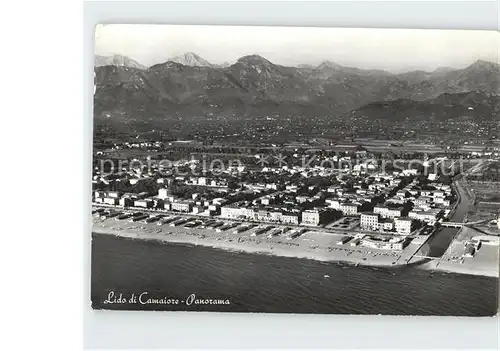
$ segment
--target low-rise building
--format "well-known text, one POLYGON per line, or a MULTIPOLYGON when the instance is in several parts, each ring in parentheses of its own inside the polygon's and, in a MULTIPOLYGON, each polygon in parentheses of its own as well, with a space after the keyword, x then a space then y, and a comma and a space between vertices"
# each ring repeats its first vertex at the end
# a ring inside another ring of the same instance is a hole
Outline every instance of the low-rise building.
POLYGON ((445 195, 444 191, 437 190, 433 192, 432 197, 435 198, 444 198, 445 196, 445 195))
POLYGON ((107 196, 109 197, 104 197, 102 200, 103 203, 111 205, 118 205, 119 201, 119 199, 115 197, 111 197, 107 196))
POLYGON ((202 206, 193 206, 192 211, 193 214, 199 214, 204 212, 204 207, 202 206))
POLYGON ((443 197, 438 197, 434 198, 434 203, 437 204, 442 205, 448 207, 450 206, 450 200, 447 199, 443 197))
POLYGON ((334 186, 330 186, 327 190, 328 193, 336 193, 341 190, 343 189, 338 185, 332 185, 334 186))
MULTIPOLYGON (((94 198, 96 199, 101 198, 101 199, 105 197, 106 196, 105 192, 101 191, 94 191, 94 198)), ((102 200, 101 201, 102 203, 102 200)))
POLYGON ((329 207, 333 209, 339 210, 341 205, 340 201, 338 199, 334 198, 329 198, 325 199, 325 204, 329 207))
POLYGON ((152 208, 154 204, 154 201, 151 199, 138 199, 134 201, 134 207, 152 208))
POLYGON ((401 197, 404 198, 407 196, 407 191, 405 190, 401 190, 397 191, 396 195, 401 197))
POLYGON ((433 192, 432 190, 421 190, 420 193, 421 196, 426 197, 431 197, 433 192))
POLYGON ((171 196, 169 189, 167 188, 163 188, 159 189, 158 193, 158 197, 162 199, 167 199, 170 194, 171 196))
POLYGON ((270 196, 266 196, 262 198, 261 199, 261 204, 266 205, 270 205, 273 201, 273 200, 270 196))
POLYGON ((475 245, 471 244, 469 244, 466 246, 465 247, 463 256, 466 257, 473 257, 476 251, 476 249, 475 245))
POLYGON ((171 209, 172 211, 187 212, 191 212, 193 207, 193 202, 191 201, 177 201, 171 203, 171 209))
POLYGON ((132 198, 129 196, 122 196, 119 200, 119 205, 123 207, 126 207, 133 206, 134 202, 132 198))
POLYGON ((413 201, 414 205, 419 207, 424 206, 429 206, 433 201, 434 200, 430 197, 426 196, 420 196, 413 201))
POLYGON ((362 239, 362 245, 367 247, 379 249, 396 250, 403 250, 407 241, 405 238, 380 238, 367 236, 362 239))
POLYGON ((201 186, 203 186, 207 185, 207 178, 205 177, 199 177, 197 180, 197 184, 201 186))
POLYGON ((400 218, 396 218, 394 221, 394 225, 396 232, 400 234, 407 235, 411 233, 413 229, 413 220, 410 218, 402 217, 400 218))

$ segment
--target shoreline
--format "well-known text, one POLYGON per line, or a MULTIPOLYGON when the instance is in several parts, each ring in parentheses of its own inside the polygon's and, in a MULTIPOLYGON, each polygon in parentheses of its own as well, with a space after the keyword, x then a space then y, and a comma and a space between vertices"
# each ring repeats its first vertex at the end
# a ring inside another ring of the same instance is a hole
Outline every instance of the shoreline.
POLYGON ((217 243, 206 240, 196 240, 194 235, 192 241, 188 238, 184 237, 179 238, 175 237, 158 236, 150 233, 133 233, 129 231, 122 231, 118 232, 106 230, 104 231, 93 229, 93 233, 99 235, 108 235, 121 238, 149 242, 175 244, 192 246, 207 247, 224 251, 237 253, 242 252, 249 254, 253 254, 273 256, 293 258, 306 259, 328 263, 339 263, 352 266, 358 265, 368 267, 372 267, 399 268, 407 266, 403 264, 396 265, 386 264, 369 264, 361 259, 346 259, 328 258, 313 252, 285 250, 285 248, 278 249, 266 247, 257 247, 254 245, 249 245, 243 246, 241 242, 233 242, 229 243, 225 242, 217 243))
MULTIPOLYGON (((219 246, 183 241, 179 241, 163 240, 159 238, 155 238, 133 237, 133 236, 93 231, 92 234, 101 236, 112 236, 116 238, 133 241, 160 244, 164 244, 177 245, 187 247, 199 247, 212 249, 230 253, 243 253, 251 255, 263 255, 273 257, 281 257, 302 259, 306 259, 319 262, 330 263, 335 263, 339 265, 353 267, 358 266, 352 262, 336 260, 321 260, 312 258, 305 256, 304 257, 290 254, 291 255, 278 255, 272 252, 246 250, 242 249, 224 248, 219 246)), ((390 268, 400 268, 405 266, 376 266, 363 264, 359 264, 359 266, 367 267, 390 268)))
POLYGON ((299 238, 289 241, 278 238, 252 237, 248 235, 236 234, 229 231, 225 232, 217 232, 206 229, 190 229, 178 227, 172 227, 158 226, 154 224, 137 224, 127 223, 123 229, 123 223, 106 221, 95 221, 91 232, 100 235, 110 235, 123 238, 164 243, 183 244, 208 247, 233 252, 243 252, 251 254, 261 254, 293 258, 301 258, 324 262, 358 266, 385 268, 399 268, 410 267, 430 271, 492 277, 498 278, 498 272, 470 267, 461 267, 457 264, 434 264, 437 262, 425 262, 425 260, 408 265, 406 261, 421 246, 411 244, 402 251, 392 251, 355 247, 335 244, 335 235, 313 232, 307 233, 299 238))

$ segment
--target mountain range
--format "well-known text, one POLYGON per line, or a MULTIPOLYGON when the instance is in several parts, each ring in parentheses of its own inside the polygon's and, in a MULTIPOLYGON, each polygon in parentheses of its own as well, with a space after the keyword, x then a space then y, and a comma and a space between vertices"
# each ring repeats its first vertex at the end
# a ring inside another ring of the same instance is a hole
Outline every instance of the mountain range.
POLYGON ((343 66, 326 60, 317 66, 301 65, 294 67, 278 65, 258 55, 250 55, 239 58, 233 65, 213 65, 194 53, 187 53, 147 68, 133 60, 120 56, 111 60, 96 57, 95 78, 96 87, 94 111, 96 119, 112 115, 121 120, 130 116, 147 120, 180 116, 185 118, 215 115, 230 118, 241 116, 330 116, 334 117, 355 115, 370 118, 391 118, 395 120, 418 113, 423 116, 443 112, 442 118, 450 118, 463 112, 476 111, 476 114, 497 111, 500 76, 498 64, 480 60, 462 69, 441 68, 432 72, 416 71, 396 74, 381 70, 369 70, 343 66))

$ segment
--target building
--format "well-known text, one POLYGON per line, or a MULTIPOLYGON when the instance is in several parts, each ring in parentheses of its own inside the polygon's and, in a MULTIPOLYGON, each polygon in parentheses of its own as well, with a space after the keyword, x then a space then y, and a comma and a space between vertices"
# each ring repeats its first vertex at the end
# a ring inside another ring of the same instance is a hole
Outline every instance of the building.
POLYGON ((357 146, 356 149, 355 154, 357 159, 366 159, 366 158, 368 154, 367 149, 362 146, 357 146))
POLYGON ((439 204, 448 207, 450 206, 450 200, 447 199, 443 197, 435 197, 434 199, 434 203, 437 204, 439 204))
POLYGON ((337 193, 337 192, 342 190, 342 188, 338 185, 332 185, 334 186, 330 186, 327 190, 328 193, 337 193))
POLYGON ((336 211, 327 210, 327 209, 322 208, 318 209, 307 210, 303 211, 302 214, 301 223, 307 225, 317 225, 325 223, 340 217, 340 213, 336 211))
POLYGON ((207 178, 205 177, 199 177, 197 180, 198 185, 202 186, 206 186, 207 184, 207 178))
POLYGON ((473 257, 476 251, 476 247, 473 244, 469 244, 465 247, 463 256, 466 257, 473 257))
POLYGON ((337 245, 342 245, 346 243, 352 239, 352 237, 350 236, 345 236, 341 238, 341 239, 337 241, 337 245))
POLYGON ((123 207, 126 207, 133 206, 134 202, 132 198, 129 196, 124 196, 119 199, 119 205, 123 207))
POLYGON ((327 206, 329 207, 336 210, 340 210, 341 204, 339 200, 334 198, 328 198, 326 199, 325 200, 325 204, 329 205, 327 206))
POLYGON ((345 216, 354 215, 358 214, 358 210, 359 206, 355 204, 351 203, 343 203, 345 204, 341 204, 339 209, 345 216))
POLYGON ((320 222, 320 211, 318 210, 307 210, 302 212, 302 221, 301 219, 302 224, 311 225, 318 225, 320 222))
POLYGON ((272 183, 267 183, 266 186, 266 188, 274 190, 280 190, 284 188, 279 184, 273 183, 272 183))
POLYGON ((401 190, 397 191, 396 195, 402 198, 405 198, 407 195, 408 194, 406 190, 401 190))
POLYGON ((381 249, 394 250, 403 250, 407 242, 407 240, 403 238, 386 238, 370 237, 368 236, 363 238, 361 242, 363 246, 371 248, 381 249))
POLYGON ((216 198, 212 200, 212 203, 215 205, 219 205, 221 206, 228 202, 229 201, 223 198, 216 198))
POLYGON ((400 234, 407 235, 411 233, 413 229, 413 220, 410 218, 403 217, 401 218, 396 218, 394 221, 394 225, 396 232, 400 234))
POLYGON ((433 198, 444 198, 445 196, 445 195, 444 191, 440 191, 436 190, 438 191, 434 191, 432 195, 433 198))
POLYGON ((361 214, 360 223, 361 228, 367 230, 378 230, 379 228, 379 214, 377 214, 372 212, 370 213, 363 213, 361 214))
POLYGON ((252 215, 253 219, 260 221, 276 222, 280 222, 282 218, 282 212, 277 210, 269 209, 259 209, 261 210, 253 211, 252 209, 252 215))
POLYGON ((101 191, 94 191, 94 199, 101 199, 101 201, 97 201, 100 202, 102 202, 102 198, 104 198, 106 196, 105 192, 101 191))
POLYGON ((167 199, 170 194, 170 192, 168 188, 162 188, 160 189, 159 189, 158 193, 158 197, 161 199, 167 199))
POLYGON ((235 205, 229 205, 221 207, 221 217, 228 218, 237 218, 241 215, 241 211, 239 207, 235 205))
POLYGON ((473 242, 477 243, 478 247, 484 245, 500 246, 500 236, 486 235, 480 235, 472 238, 471 242, 473 242))
POLYGON ((282 218, 282 212, 278 210, 270 210, 272 211, 268 211, 268 216, 269 214, 268 220, 275 222, 280 222, 282 218))
POLYGON ((361 240, 360 238, 356 238, 352 240, 351 239, 350 246, 358 246, 360 244, 361 240))
MULTIPOLYGON (((230 204, 232 205, 228 205, 221 207, 221 217, 235 219, 254 219, 255 215, 254 214, 255 211, 251 208, 247 208, 246 206, 235 204, 230 204)), ((216 206, 215 204, 216 208, 211 210, 217 210, 217 204, 216 206)))
POLYGON ((268 196, 261 198, 261 203, 264 205, 270 205, 273 201, 274 200, 270 197, 268 196))
POLYGON ((103 203, 111 205, 117 205, 119 203, 119 199, 115 197, 104 197, 102 200, 103 203))
POLYGON ((392 219, 380 219, 379 222, 379 229, 381 229, 385 231, 392 231, 394 228, 394 223, 392 219))
POLYGON ((409 218, 421 221, 426 223, 430 225, 434 225, 442 213, 443 211, 439 209, 430 209, 426 211, 419 210, 411 211, 410 211, 408 215, 409 218))
POLYGON ((402 207, 391 207, 384 205, 378 205, 374 207, 374 211, 373 212, 377 214, 380 214, 381 217, 386 218, 392 218, 401 217, 402 215, 402 211, 403 211, 402 207))
POLYGON ((202 206, 194 206, 192 209, 192 213, 196 214, 200 214, 204 212, 204 207, 202 206))
POLYGON ((385 183, 376 182, 376 183, 369 184, 368 187, 369 190, 382 190, 388 187, 387 186, 385 183))
POLYGON ((285 223, 290 224, 298 225, 300 221, 300 214, 298 213, 283 213, 281 217, 281 222, 285 223))
POLYGON ((420 207, 429 206, 433 201, 433 199, 431 197, 427 196, 421 196, 413 201, 414 205, 420 207))
POLYGON ((434 191, 428 190, 421 190, 420 193, 421 196, 426 197, 431 197, 433 192, 434 191))
POLYGON ((134 207, 152 208, 154 204, 154 201, 151 199, 138 199, 134 201, 134 207))
POLYGON ((193 202, 189 201, 177 201, 171 203, 171 209, 172 211, 187 212, 192 212, 193 202))
POLYGON ((298 203, 304 203, 309 201, 310 203, 312 200, 312 198, 308 196, 302 195, 304 196, 296 196, 295 198, 298 203))

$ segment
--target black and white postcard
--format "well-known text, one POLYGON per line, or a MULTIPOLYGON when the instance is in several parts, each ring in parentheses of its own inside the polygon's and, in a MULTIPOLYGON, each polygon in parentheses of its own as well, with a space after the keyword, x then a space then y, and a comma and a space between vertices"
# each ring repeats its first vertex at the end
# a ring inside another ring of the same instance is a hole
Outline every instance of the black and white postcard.
POLYGON ((498 314, 500 219, 500 112, 499 32, 487 31, 273 27, 188 26, 130 24, 97 25, 95 35, 92 190, 91 301, 93 309, 128 310, 465 316, 492 316, 498 314))

